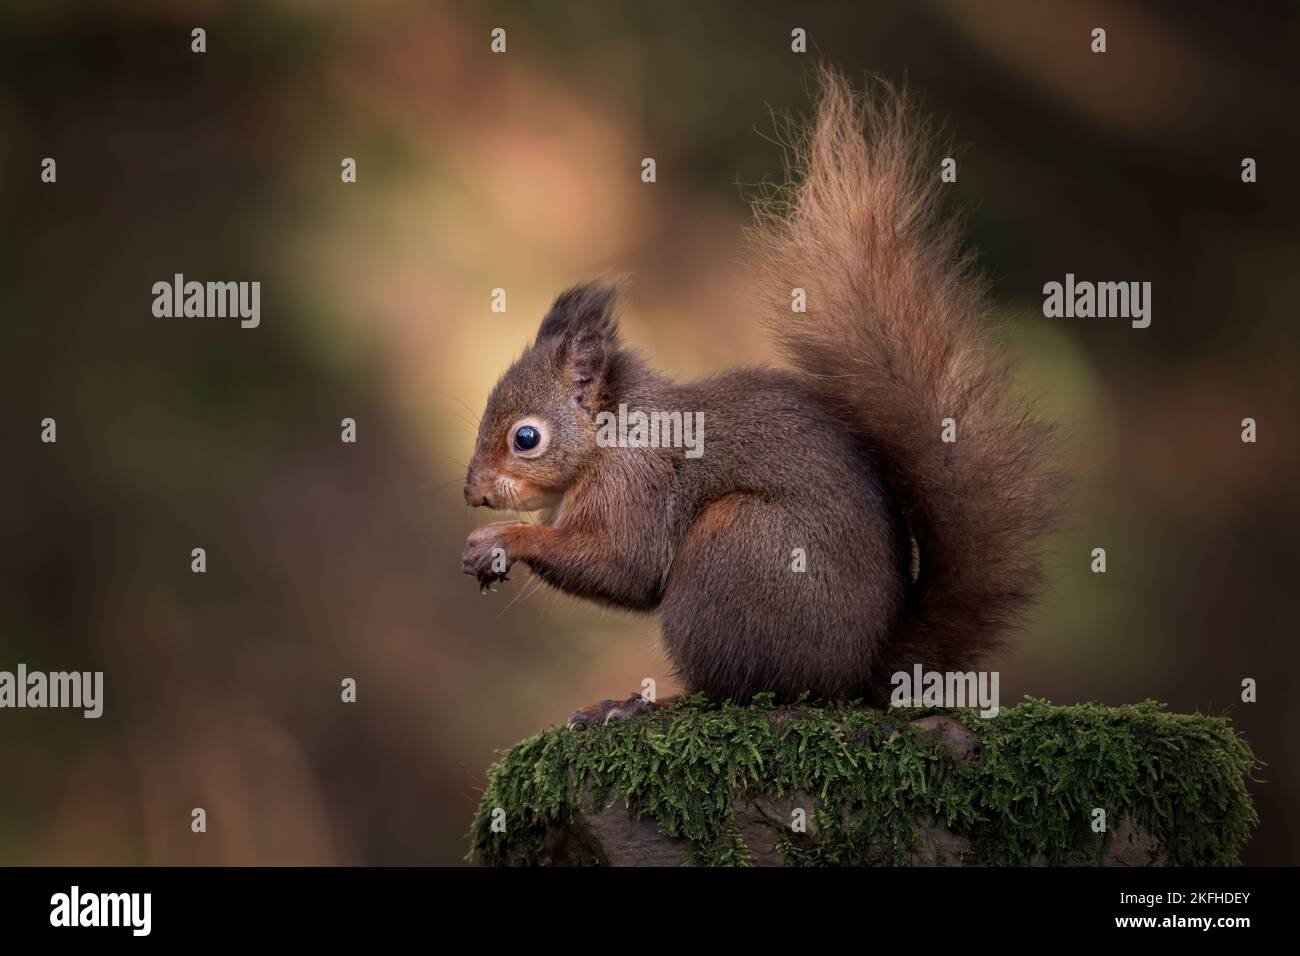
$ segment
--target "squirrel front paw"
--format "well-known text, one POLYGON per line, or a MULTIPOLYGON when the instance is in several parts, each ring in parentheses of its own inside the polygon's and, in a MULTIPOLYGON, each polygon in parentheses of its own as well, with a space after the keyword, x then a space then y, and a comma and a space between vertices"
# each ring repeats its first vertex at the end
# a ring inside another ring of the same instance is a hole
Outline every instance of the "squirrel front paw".
POLYGON ((462 556, 463 573, 476 576, 481 591, 489 590, 493 583, 508 581, 508 572, 512 561, 506 549, 505 530, 516 522, 499 522, 476 529, 469 535, 462 556))

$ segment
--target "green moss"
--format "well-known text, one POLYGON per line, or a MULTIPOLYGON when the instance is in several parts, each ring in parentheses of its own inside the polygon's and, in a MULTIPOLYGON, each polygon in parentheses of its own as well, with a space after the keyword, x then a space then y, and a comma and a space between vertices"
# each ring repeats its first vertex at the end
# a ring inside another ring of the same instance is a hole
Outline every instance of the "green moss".
POLYGON ((1169 714, 1156 701, 1111 708, 1093 704, 1059 707, 1032 698, 987 720, 970 711, 927 709, 886 713, 849 706, 776 708, 762 697, 750 706, 712 705, 697 696, 662 711, 584 731, 555 727, 510 748, 495 766, 472 826, 470 859, 490 865, 553 863, 546 838, 549 826, 570 824, 576 815, 622 795, 632 813, 653 818, 665 834, 686 839, 688 864, 745 865, 750 857, 732 811, 732 801, 743 794, 813 795, 815 825, 801 835, 785 829, 777 845, 785 862, 809 865, 907 864, 926 820, 939 820, 970 843, 967 864, 1096 863, 1107 838, 1092 831, 1091 808, 1104 808, 1111 826, 1126 816, 1158 840, 1172 865, 1233 865, 1258 818, 1245 783, 1257 761, 1225 717, 1169 714), (981 758, 970 764, 907 722, 934 713, 954 717, 973 733, 981 748, 981 758), (492 832, 493 810, 505 810, 505 832, 492 832))

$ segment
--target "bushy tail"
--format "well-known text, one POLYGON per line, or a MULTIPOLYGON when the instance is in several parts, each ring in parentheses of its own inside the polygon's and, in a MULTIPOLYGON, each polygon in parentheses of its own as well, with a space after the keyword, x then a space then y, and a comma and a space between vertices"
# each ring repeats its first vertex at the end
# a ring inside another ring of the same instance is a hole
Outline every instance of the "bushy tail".
POLYGON ((1054 517, 1061 494, 1050 451, 1051 429, 1008 395, 1009 361, 985 329, 985 286, 960 242, 958 224, 941 211, 940 155, 931 155, 931 134, 906 94, 882 85, 876 93, 860 96, 839 73, 824 69, 814 123, 790 149, 791 184, 758 203, 752 236, 762 272, 764 300, 773 304, 769 323, 783 351, 882 462, 891 491, 905 511, 919 549, 920 569, 903 626, 881 660, 880 683, 898 669, 971 670, 1000 643, 1000 632, 1026 608, 1042 585, 1040 542, 1054 517), (806 289, 807 312, 793 312, 790 305, 794 288, 806 289), (956 443, 941 441, 945 418, 954 420, 956 443))

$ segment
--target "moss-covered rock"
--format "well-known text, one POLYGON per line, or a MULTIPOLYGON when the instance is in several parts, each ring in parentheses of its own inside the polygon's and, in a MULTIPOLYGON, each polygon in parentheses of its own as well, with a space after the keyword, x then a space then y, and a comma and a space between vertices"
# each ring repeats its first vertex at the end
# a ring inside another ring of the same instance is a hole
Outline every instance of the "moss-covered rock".
POLYGON ((1169 714, 1154 702, 1111 708, 1094 704, 1060 707, 1033 698, 988 720, 969 710, 880 711, 844 706, 775 707, 763 698, 748 706, 711 705, 698 696, 661 711, 587 730, 554 727, 509 749, 494 767, 472 827, 470 858, 485 864, 787 864, 800 865, 1016 864, 1233 865, 1257 818, 1246 784, 1256 758, 1224 717, 1169 714))

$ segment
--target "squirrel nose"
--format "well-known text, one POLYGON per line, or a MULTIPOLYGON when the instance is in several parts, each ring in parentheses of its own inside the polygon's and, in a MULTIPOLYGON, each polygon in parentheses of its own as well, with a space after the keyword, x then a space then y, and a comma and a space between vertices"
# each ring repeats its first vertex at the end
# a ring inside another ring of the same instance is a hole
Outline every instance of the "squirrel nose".
POLYGON ((468 478, 464 490, 466 502, 473 507, 478 507, 487 506, 489 503, 487 496, 477 488, 478 481, 468 478))

